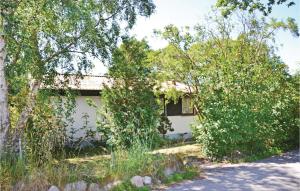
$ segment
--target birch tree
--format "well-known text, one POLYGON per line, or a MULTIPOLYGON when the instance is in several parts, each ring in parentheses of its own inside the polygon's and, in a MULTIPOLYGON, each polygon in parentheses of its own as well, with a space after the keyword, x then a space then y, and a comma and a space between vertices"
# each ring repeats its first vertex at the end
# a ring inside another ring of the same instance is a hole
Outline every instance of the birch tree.
POLYGON ((20 137, 35 106, 35 97, 42 84, 49 86, 53 85, 55 77, 58 75, 59 71, 65 74, 80 74, 92 67, 91 60, 97 58, 104 62, 110 61, 111 52, 122 35, 126 35, 126 31, 134 25, 137 15, 148 16, 152 13, 155 7, 151 0, 79 0, 75 1, 71 0, 28 0, 24 1, 12 0, 2 0, 0 3, 0 19, 1 23, 0 34, 0 96, 0 138, 0 148, 1 152, 8 143, 8 131, 12 132, 10 140, 15 144, 20 137), (11 92, 17 94, 19 87, 13 83, 22 78, 23 88, 27 88, 28 92, 24 99, 25 104, 19 115, 16 127, 10 127, 9 116, 8 93, 8 86, 11 92))
POLYGON ((3 150, 5 142, 7 141, 7 137, 9 128, 10 121, 9 120, 8 99, 8 94, 7 83, 5 77, 5 72, 4 70, 5 66, 4 62, 6 57, 5 46, 5 41, 2 34, 1 36, 0 37, 0 151, 3 150))

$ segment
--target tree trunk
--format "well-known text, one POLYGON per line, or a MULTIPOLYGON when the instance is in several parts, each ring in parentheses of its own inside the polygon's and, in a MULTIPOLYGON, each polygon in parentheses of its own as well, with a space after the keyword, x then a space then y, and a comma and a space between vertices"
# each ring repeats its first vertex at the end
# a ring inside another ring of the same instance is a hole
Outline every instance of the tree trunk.
POLYGON ((36 102, 36 97, 41 84, 42 83, 36 80, 32 80, 30 84, 30 92, 27 99, 27 104, 23 110, 22 111, 17 122, 16 129, 15 133, 13 135, 13 139, 12 139, 15 152, 19 152, 20 157, 22 157, 22 151, 21 153, 22 147, 22 141, 21 141, 24 130, 26 126, 26 124, 34 109, 36 102))
POLYGON ((6 56, 5 45, 5 41, 4 37, 0 34, 0 154, 3 152, 7 145, 8 138, 8 134, 10 127, 9 107, 8 106, 8 89, 6 80, 5 75, 5 60, 6 56))

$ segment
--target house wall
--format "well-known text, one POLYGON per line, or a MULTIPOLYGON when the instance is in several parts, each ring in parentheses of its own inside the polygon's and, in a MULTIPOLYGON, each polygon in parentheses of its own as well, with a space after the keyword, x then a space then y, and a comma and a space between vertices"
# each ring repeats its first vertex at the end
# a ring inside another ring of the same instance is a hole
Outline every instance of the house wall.
POLYGON ((173 132, 169 132, 167 135, 172 138, 178 138, 178 135, 182 135, 185 134, 184 137, 189 138, 191 137, 191 128, 190 126, 194 121, 195 116, 187 116, 181 115, 183 116, 168 116, 169 119, 172 124, 172 126, 174 130, 173 132))
MULTIPOLYGON (((88 125, 92 130, 96 130, 96 122, 97 120, 96 109, 92 107, 87 104, 86 99, 88 98, 92 100, 99 106, 101 106, 101 101, 99 96, 78 96, 76 99, 76 107, 75 112, 73 115, 74 123, 68 128, 68 132, 70 132, 71 128, 72 127, 76 129, 79 129, 83 127, 86 120, 82 117, 86 114, 89 116, 88 119, 88 125)), ((195 116, 185 116, 179 115, 181 116, 168 116, 168 117, 171 122, 174 129, 174 131, 173 132, 169 132, 166 134, 171 136, 169 137, 176 137, 176 135, 181 134, 187 133, 189 136, 191 133, 190 125, 193 121, 195 116)), ((86 131, 80 130, 74 135, 75 138, 79 138, 84 136, 86 131)), ((100 140, 100 138, 99 134, 95 137, 100 140)))
MULTIPOLYGON (((86 101, 86 99, 90 99, 93 100, 96 105, 99 106, 101 105, 101 101, 99 96, 77 96, 76 99, 76 106, 74 114, 72 115, 74 122, 69 128, 69 134, 72 126, 73 128, 78 129, 79 129, 83 127, 85 122, 88 121, 88 125, 87 126, 93 130, 96 130, 96 120, 97 122, 96 109, 93 107, 88 105, 86 101), (87 120, 83 117, 86 113, 88 116, 87 120)), ((79 130, 75 135, 74 137, 77 138, 84 137, 85 135, 85 131, 81 130, 79 130)), ((96 138, 98 139, 100 138, 97 134, 96 138)))

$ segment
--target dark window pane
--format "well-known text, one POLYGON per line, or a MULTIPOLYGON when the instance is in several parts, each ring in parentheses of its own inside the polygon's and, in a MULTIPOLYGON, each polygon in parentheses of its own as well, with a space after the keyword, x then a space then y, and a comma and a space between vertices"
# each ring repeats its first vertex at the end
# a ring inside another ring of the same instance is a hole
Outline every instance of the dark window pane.
POLYGON ((180 115, 182 114, 182 100, 180 99, 179 98, 178 102, 174 103, 174 101, 169 102, 167 105, 167 116, 171 116, 180 115))

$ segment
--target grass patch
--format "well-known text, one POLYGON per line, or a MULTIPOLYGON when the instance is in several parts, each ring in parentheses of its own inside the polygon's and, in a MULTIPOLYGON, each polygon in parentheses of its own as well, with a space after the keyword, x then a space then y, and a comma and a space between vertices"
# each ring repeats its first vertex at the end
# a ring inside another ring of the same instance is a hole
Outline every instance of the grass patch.
POLYGON ((151 189, 150 188, 146 186, 138 188, 134 186, 128 181, 124 182, 118 185, 111 190, 114 191, 151 191, 151 189))
POLYGON ((164 181, 165 184, 172 184, 178 182, 180 182, 184 180, 191 180, 197 177, 198 175, 199 177, 199 173, 196 169, 190 168, 183 172, 179 173, 175 173, 172 175, 166 178, 164 181))

